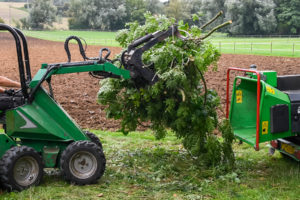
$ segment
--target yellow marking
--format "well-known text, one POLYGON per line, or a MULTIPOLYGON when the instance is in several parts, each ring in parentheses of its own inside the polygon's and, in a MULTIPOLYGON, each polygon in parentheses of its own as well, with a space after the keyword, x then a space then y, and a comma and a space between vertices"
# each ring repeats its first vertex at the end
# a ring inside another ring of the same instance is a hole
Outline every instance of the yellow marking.
POLYGON ((284 143, 281 143, 281 149, 290 154, 294 154, 295 150, 296 149, 292 146, 284 143))
POLYGON ((271 86, 266 86, 267 93, 268 92, 272 94, 275 94, 275 92, 274 88, 270 87, 271 86))
POLYGON ((263 135, 268 134, 268 121, 263 121, 262 124, 262 133, 263 135))
POLYGON ((242 90, 236 90, 236 103, 242 103, 242 90))

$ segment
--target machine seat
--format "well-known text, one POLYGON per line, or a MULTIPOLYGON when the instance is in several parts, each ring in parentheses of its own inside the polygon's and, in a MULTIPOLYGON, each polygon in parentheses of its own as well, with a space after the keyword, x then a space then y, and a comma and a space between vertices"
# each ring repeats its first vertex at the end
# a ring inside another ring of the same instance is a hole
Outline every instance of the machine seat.
POLYGON ((277 79, 277 88, 282 91, 296 90, 300 90, 300 74, 296 75, 292 75, 278 76, 277 79))
POLYGON ((300 102, 300 74, 296 75, 277 76, 277 89, 287 94, 292 102, 300 102))

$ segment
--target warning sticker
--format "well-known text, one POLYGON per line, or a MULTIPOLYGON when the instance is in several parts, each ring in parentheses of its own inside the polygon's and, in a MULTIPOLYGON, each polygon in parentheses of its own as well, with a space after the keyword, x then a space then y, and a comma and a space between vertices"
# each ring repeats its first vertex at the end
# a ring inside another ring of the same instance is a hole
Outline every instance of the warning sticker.
POLYGON ((263 135, 268 134, 268 121, 263 121, 262 124, 262 133, 263 135))
POLYGON ((266 86, 267 93, 268 92, 272 94, 275 94, 275 90, 271 87, 270 86, 266 86))
POLYGON ((236 103, 242 103, 242 90, 236 90, 236 103))

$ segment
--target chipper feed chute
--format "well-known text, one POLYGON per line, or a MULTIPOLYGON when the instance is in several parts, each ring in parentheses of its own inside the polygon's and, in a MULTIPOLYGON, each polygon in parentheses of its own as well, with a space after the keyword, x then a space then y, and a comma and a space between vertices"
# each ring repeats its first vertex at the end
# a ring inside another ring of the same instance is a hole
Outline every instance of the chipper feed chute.
POLYGON ((227 103, 226 114, 233 128, 235 137, 255 147, 256 150, 259 150, 259 143, 275 140, 279 138, 286 138, 297 134, 298 130, 294 129, 295 123, 292 122, 294 119, 292 107, 293 107, 292 96, 286 91, 281 90, 282 84, 279 79, 280 79, 275 71, 261 71, 236 68, 229 68, 227 74, 227 103), (238 71, 245 72, 245 76, 239 76, 235 77, 233 85, 231 103, 229 113, 229 79, 230 71, 238 71))

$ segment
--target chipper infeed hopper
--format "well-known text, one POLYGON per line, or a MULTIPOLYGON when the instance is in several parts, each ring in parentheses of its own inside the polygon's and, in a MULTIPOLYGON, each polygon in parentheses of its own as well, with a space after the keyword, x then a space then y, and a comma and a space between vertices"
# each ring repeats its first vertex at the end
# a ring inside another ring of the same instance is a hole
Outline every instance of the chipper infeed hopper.
POLYGON ((236 138, 253 146, 257 150, 259 150, 259 143, 271 141, 271 150, 277 149, 283 154, 291 157, 297 160, 300 160, 300 136, 297 135, 300 133, 300 75, 278 76, 276 71, 257 71, 256 66, 252 66, 252 69, 229 68, 227 72, 227 94, 226 117, 229 118, 231 124, 236 138), (237 71, 244 72, 245 76, 236 76, 233 82, 232 96, 231 100, 230 109, 229 108, 229 94, 230 72, 232 71, 237 71))

